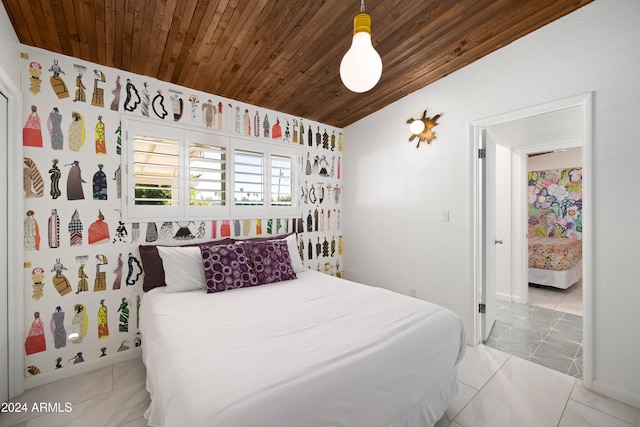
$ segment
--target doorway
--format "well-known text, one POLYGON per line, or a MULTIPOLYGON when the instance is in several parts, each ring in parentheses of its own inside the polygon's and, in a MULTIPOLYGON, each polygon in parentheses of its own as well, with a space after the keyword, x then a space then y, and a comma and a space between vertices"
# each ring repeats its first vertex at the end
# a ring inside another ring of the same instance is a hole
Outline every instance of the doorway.
MULTIPOLYGON (((592 199, 592 156, 592 95, 590 93, 474 122, 469 126, 474 154, 488 142, 496 144, 509 144, 512 177, 521 177, 526 175, 528 154, 532 153, 570 147, 582 147, 582 165, 584 173, 583 188, 583 206, 587 215, 583 216, 583 314, 582 322, 584 337, 583 343, 584 365, 583 377, 587 388, 592 384, 590 365, 592 352, 591 284, 592 235, 590 218, 592 199), (574 126, 566 125, 574 122, 574 126)), ((513 249, 508 251, 507 261, 497 261, 512 266, 507 278, 513 301, 526 303, 528 298, 527 260, 527 193, 525 184, 513 179, 512 222, 509 228, 511 234, 507 237, 486 234, 487 224, 497 220, 482 206, 487 198, 482 185, 488 165, 496 158, 488 160, 477 158, 473 165, 474 212, 472 224, 474 247, 474 331, 474 342, 479 343, 487 339, 492 325, 490 319, 495 318, 496 281, 501 279, 495 276, 496 264, 487 261, 486 255, 492 243, 502 249, 498 242, 507 240, 513 249), (486 281, 491 277, 495 278, 493 284, 486 281)), ((499 249, 495 256, 500 259, 499 249)), ((494 155, 487 150, 486 155, 494 155)))

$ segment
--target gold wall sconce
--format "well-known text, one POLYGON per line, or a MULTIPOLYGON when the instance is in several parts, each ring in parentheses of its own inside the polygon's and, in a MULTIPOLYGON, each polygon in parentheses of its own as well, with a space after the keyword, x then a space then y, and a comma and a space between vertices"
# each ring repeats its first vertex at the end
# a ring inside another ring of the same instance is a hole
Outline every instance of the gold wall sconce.
POLYGON ((429 143, 436 138, 435 132, 432 128, 439 124, 437 122, 441 115, 436 115, 432 118, 427 117, 427 110, 425 110, 421 118, 417 119, 410 118, 407 122, 410 126, 410 130, 412 134, 409 138, 409 142, 413 141, 416 137, 418 141, 416 148, 419 147, 420 142, 425 142, 429 143))

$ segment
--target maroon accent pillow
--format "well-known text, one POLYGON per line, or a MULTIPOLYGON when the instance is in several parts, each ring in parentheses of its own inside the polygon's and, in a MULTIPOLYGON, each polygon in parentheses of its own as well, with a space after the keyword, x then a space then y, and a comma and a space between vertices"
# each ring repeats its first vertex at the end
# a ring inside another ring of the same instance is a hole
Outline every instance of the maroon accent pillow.
POLYGON ((249 248, 246 244, 236 243, 237 244, 215 245, 204 245, 200 246, 207 289, 207 293, 221 292, 226 290, 259 285, 258 279, 253 268, 247 252, 249 248))
POLYGON ((259 284, 267 284, 287 280, 296 279, 297 277, 292 266, 288 248, 288 242, 284 239, 279 240, 257 241, 250 241, 243 244, 247 249, 254 270, 257 276, 259 284))
MULTIPOLYGON (((157 246, 169 246, 167 245, 139 245, 139 251, 144 273, 143 282, 143 291, 146 292, 156 287, 166 286, 165 279, 165 273, 162 260, 158 252, 157 246)), ((224 238, 219 240, 206 242, 193 243, 175 246, 189 247, 192 246, 212 245, 229 244, 234 242, 229 238, 224 238)))

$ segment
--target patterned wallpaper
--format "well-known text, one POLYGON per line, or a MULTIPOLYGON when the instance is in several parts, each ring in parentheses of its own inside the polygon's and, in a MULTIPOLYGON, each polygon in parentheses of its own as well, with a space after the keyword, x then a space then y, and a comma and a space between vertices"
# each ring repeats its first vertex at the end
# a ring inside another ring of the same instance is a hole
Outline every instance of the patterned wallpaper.
POLYGON ((572 168, 537 171, 530 171, 528 177, 528 219, 530 235, 554 237, 565 237, 578 240, 582 239, 582 168, 572 168))
POLYGON ((137 247, 141 244, 179 244, 185 241, 204 241, 225 236, 253 237, 297 231, 300 254, 306 267, 339 276, 341 268, 342 133, 340 129, 133 74, 41 50, 25 47, 22 55, 24 120, 23 139, 24 162, 23 167, 24 209, 25 376, 32 376, 121 352, 141 345, 138 311, 143 300, 142 281, 143 273, 137 247), (176 122, 271 143, 297 144, 303 151, 301 168, 302 216, 295 219, 277 218, 233 219, 184 222, 124 223, 121 214, 122 191, 120 186, 122 138, 120 125, 122 113, 168 122, 176 122), (72 333, 78 337, 73 341, 66 338, 72 333))

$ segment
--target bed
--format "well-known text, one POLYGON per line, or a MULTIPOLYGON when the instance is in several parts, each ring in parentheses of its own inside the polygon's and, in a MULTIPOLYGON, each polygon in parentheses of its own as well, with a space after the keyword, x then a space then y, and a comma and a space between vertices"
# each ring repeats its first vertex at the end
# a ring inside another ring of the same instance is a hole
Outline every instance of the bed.
POLYGON ((457 365, 465 351, 465 337, 461 319, 451 311, 437 305, 379 288, 359 284, 314 271, 299 272, 296 279, 209 294, 201 290, 171 293, 164 287, 153 288, 143 296, 140 313, 143 354, 151 403, 145 415, 151 426, 294 426, 364 426, 371 427, 432 426, 445 412, 457 390, 457 365))
POLYGON ((535 284, 555 287, 562 289, 567 289, 580 280, 582 276, 582 242, 578 240, 566 238, 544 237, 535 237, 529 237, 528 244, 528 282, 535 284))

